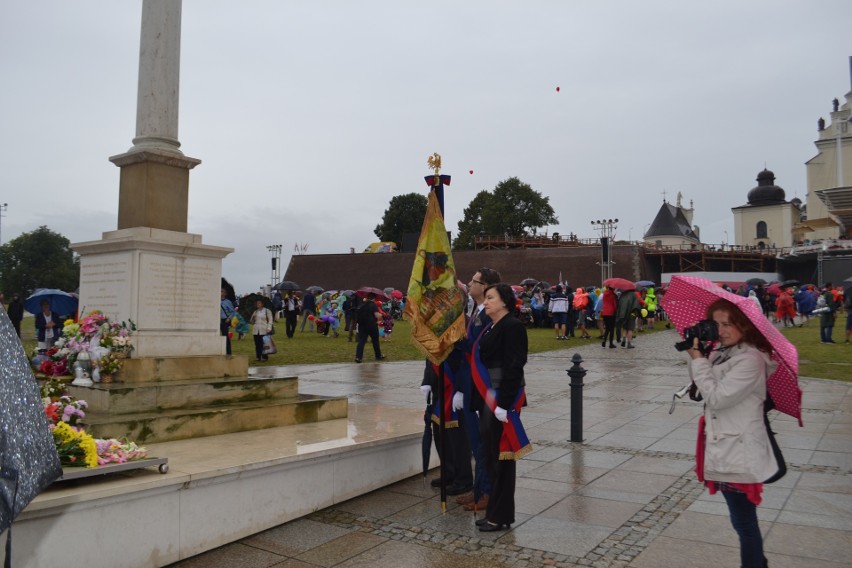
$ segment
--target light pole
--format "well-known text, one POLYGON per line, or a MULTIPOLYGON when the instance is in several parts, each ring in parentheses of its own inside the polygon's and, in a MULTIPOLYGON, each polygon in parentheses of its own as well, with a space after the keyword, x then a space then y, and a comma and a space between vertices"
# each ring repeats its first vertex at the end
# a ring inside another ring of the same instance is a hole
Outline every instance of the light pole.
POLYGON ((280 259, 283 246, 284 245, 279 244, 275 245, 270 245, 265 248, 272 254, 271 263, 271 282, 270 286, 273 287, 280 281, 280 259))
POLYGON ((592 220, 591 222, 595 230, 601 232, 601 280, 602 282, 612 277, 612 265, 614 264, 611 259, 610 249, 613 235, 619 219, 615 219, 592 220))
MULTIPOLYGON (((5 216, 5 213, 8 207, 8 203, 3 203, 0 207, 0 220, 1 222, 3 216, 5 216)), ((0 245, 2 245, 2 238, 0 235, 0 245)))

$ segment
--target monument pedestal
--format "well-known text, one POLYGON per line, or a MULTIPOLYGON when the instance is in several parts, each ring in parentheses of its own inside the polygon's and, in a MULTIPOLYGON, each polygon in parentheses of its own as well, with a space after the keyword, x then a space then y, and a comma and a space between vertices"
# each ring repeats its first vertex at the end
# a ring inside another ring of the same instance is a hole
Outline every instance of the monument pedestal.
POLYGON ((80 255, 80 287, 79 310, 81 316, 97 308, 114 321, 133 320, 138 330, 133 334, 133 358, 225 355, 225 339, 219 332, 219 311, 222 259, 234 249, 201 244, 201 235, 144 227, 104 232, 102 240, 73 244, 72 248, 80 255))

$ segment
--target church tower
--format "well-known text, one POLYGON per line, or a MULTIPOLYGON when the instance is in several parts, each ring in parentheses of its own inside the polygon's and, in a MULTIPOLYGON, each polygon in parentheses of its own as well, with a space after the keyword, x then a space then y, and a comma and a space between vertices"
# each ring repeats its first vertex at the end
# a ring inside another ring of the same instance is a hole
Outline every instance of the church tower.
MULTIPOLYGON (((800 236, 800 240, 814 240, 835 239, 842 235, 848 237, 852 231, 852 131, 850 121, 852 117, 852 89, 845 96, 845 102, 841 105, 836 97, 832 102, 832 110, 830 114, 830 124, 826 125, 825 120, 821 117, 818 122, 818 140, 814 142, 818 150, 818 154, 806 162, 808 191, 806 219, 796 227, 796 233, 800 236)), ((850 76, 852 79, 852 57, 850 57, 850 76)))
POLYGON ((758 184, 747 193, 747 204, 731 209, 734 214, 735 244, 741 246, 764 248, 788 247, 793 246, 793 226, 799 221, 800 215, 798 200, 786 201, 784 189, 775 184, 775 176, 772 171, 765 169, 756 175, 758 184))

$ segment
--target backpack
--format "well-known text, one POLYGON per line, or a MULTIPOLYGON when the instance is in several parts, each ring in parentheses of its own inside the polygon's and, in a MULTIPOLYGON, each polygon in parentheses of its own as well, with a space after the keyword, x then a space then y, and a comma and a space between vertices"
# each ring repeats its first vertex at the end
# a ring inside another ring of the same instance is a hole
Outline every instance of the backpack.
POLYGON ((827 306, 826 300, 824 295, 820 294, 817 300, 817 305, 816 303, 817 308, 822 308, 827 306))

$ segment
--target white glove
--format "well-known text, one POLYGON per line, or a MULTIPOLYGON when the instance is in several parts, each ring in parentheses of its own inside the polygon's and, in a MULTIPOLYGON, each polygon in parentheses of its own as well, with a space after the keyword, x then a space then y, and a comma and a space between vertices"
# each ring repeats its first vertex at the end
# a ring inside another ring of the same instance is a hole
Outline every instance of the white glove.
POLYGON ((508 422, 508 411, 500 407, 496 407, 494 413, 495 417, 502 422, 508 422))
POLYGON ((462 392, 458 392, 453 396, 452 405, 453 409, 457 411, 462 410, 463 406, 464 396, 462 392))
POLYGON ((423 394, 428 402, 431 391, 431 386, 427 385, 421 385, 420 389, 423 394))

